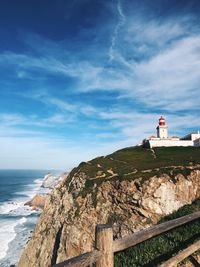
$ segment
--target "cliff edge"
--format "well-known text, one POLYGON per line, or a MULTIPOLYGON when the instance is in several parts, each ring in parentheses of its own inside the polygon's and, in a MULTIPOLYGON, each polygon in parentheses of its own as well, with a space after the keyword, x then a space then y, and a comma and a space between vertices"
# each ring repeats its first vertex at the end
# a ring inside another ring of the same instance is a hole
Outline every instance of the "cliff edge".
POLYGON ((158 148, 152 150, 139 147, 132 147, 123 149, 105 157, 100 157, 90 161, 81 163, 78 167, 73 169, 69 175, 53 191, 46 201, 44 209, 31 238, 23 252, 19 261, 18 267, 40 267, 49 266, 85 252, 90 251, 94 244, 95 227, 97 223, 112 223, 115 237, 121 237, 133 232, 146 228, 155 223, 162 217, 199 198, 200 196, 200 149, 192 147, 182 148, 184 147, 158 148))

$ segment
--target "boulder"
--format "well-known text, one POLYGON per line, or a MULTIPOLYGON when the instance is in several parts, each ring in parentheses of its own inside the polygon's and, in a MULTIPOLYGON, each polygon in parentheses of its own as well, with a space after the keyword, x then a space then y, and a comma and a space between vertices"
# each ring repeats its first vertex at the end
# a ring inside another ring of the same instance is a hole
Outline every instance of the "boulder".
POLYGON ((46 197, 45 195, 40 195, 38 194, 36 195, 29 201, 24 204, 25 205, 32 207, 34 209, 43 209, 45 205, 46 197))

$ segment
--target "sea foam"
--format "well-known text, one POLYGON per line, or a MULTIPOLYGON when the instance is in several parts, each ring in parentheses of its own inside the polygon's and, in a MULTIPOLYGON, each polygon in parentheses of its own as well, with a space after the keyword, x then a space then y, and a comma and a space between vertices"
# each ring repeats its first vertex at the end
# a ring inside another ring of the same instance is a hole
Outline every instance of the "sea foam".
POLYGON ((24 217, 22 217, 22 218, 16 221, 12 221, 8 223, 8 221, 6 220, 1 220, 0 223, 0 245, 1 243, 0 250, 0 259, 3 259, 6 255, 8 248, 9 248, 8 245, 15 237, 16 236, 15 227, 19 224, 23 224, 26 222, 26 218, 24 217))
MULTIPOLYGON (((48 192, 41 188, 42 183, 43 179, 35 179, 31 184, 25 185, 23 191, 19 192, 15 192, 15 197, 10 201, 0 203, 0 266, 7 266, 8 255, 10 254, 10 249, 9 244, 13 243, 16 238, 24 239, 18 235, 22 235, 19 233, 19 229, 23 230, 20 225, 26 227, 27 218, 29 218, 34 214, 39 214, 39 212, 34 210, 28 206, 24 206, 24 203, 28 201, 36 195, 42 193, 42 194, 48 192)), ((18 247, 18 251, 13 251, 14 254, 18 254, 23 247, 18 247)))

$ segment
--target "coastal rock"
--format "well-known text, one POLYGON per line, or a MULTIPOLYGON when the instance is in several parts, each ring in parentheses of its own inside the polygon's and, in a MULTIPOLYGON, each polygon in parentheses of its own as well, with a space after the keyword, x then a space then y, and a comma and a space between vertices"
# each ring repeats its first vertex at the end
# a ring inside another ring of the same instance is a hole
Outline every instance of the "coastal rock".
POLYGON ((60 183, 63 179, 67 177, 68 173, 66 172, 63 173, 59 176, 55 176, 50 173, 49 173, 46 175, 45 175, 42 185, 42 187, 52 189, 60 183))
POLYGON ((51 189, 55 187, 55 186, 58 182, 59 177, 54 176, 50 173, 46 175, 45 175, 42 185, 42 187, 46 188, 50 188, 51 189))
POLYGON ((191 169, 189 175, 182 175, 176 168, 177 174, 172 179, 169 175, 165 174, 150 177, 149 179, 142 182, 142 179, 128 180, 121 180, 117 179, 111 180, 105 180, 98 185, 85 173, 77 171, 72 172, 70 177, 66 177, 53 191, 47 198, 44 210, 41 216, 33 234, 19 261, 18 267, 30 267, 49 266, 85 252, 91 251, 94 243, 95 233, 95 227, 97 223, 103 224, 108 223, 112 223, 114 234, 114 238, 119 238, 148 227, 154 223, 160 218, 195 200, 200 197, 200 171, 191 169))
POLYGON ((44 208, 47 196, 43 195, 40 195, 38 194, 36 195, 29 201, 24 204, 25 205, 32 207, 34 209, 42 209, 44 208))

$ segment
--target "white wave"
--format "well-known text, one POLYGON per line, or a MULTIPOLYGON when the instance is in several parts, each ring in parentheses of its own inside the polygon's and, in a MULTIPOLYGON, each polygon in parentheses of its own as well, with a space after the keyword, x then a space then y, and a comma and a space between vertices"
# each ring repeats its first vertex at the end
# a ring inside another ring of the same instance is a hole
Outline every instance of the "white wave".
POLYGON ((30 184, 25 186, 24 191, 17 192, 14 194, 19 195, 23 195, 25 196, 24 199, 25 202, 31 199, 37 194, 45 194, 49 192, 50 191, 46 189, 41 187, 43 180, 44 179, 36 179, 30 184))
POLYGON ((22 201, 15 201, 17 202, 12 202, 4 203, 0 205, 0 215, 5 215, 22 216, 27 216, 31 214, 37 212, 33 210, 28 206, 24 206, 24 202, 22 201))
POLYGON ((35 178, 34 183, 42 184, 43 180, 44 179, 36 179, 35 178))
POLYGON ((11 266, 8 263, 12 257, 12 260, 15 254, 16 262, 19 257, 19 253, 27 241, 27 239, 30 234, 30 222, 36 225, 36 217, 28 216, 34 213, 36 215, 40 213, 39 211, 32 210, 32 208, 28 206, 24 206, 25 203, 33 198, 37 194, 45 194, 50 191, 41 187, 43 179, 36 179, 31 183, 24 186, 23 190, 19 192, 15 192, 15 197, 10 201, 0 203, 0 262, 0 266, 5 263, 5 266, 11 266), (29 224, 27 225, 24 223, 28 220, 29 224), (16 218, 17 215, 20 219, 16 218), (15 245, 13 248, 13 243, 15 245))
POLYGON ((22 217, 19 221, 20 226, 21 225, 24 224, 27 220, 25 217, 22 217))
POLYGON ((26 218, 22 217, 22 218, 16 221, 1 220, 0 223, 0 259, 2 259, 5 257, 9 247, 8 246, 11 241, 16 237, 15 227, 19 224, 23 224, 26 222, 26 218))
POLYGON ((5 214, 9 214, 9 213, 14 211, 21 207, 21 203, 19 202, 7 202, 0 205, 0 213, 1 215, 5 214))
POLYGON ((37 194, 39 193, 44 194, 48 193, 47 190, 45 190, 41 187, 43 179, 36 179, 32 184, 26 185, 23 191, 17 192, 16 191, 15 195, 19 195, 21 197, 18 197, 9 202, 5 202, 1 204, 0 205, 0 215, 6 215, 23 216, 27 216, 31 214, 36 212, 37 211, 33 211, 31 207, 27 206, 24 206, 25 203, 30 200, 37 194))

